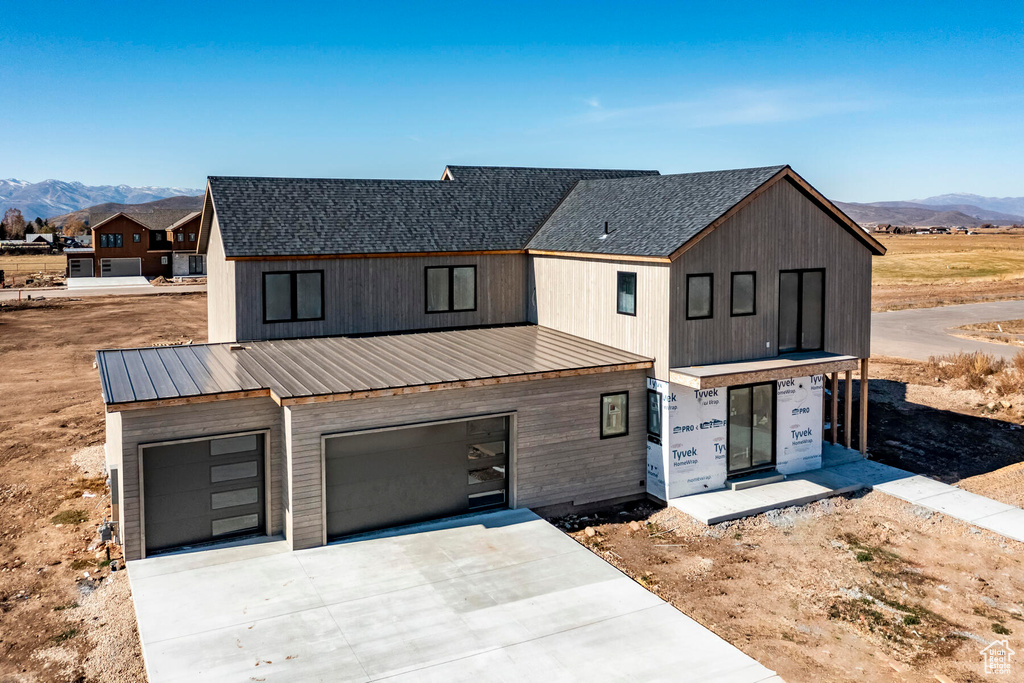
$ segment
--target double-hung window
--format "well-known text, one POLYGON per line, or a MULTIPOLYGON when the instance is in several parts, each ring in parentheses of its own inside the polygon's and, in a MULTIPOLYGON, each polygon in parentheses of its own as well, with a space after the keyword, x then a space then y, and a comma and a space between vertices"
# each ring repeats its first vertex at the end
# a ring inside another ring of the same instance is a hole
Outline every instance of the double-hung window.
POLYGON ((263 272, 263 299, 264 323, 318 320, 324 319, 323 296, 323 270, 309 271, 263 272))
POLYGON ((637 274, 634 272, 620 272, 617 273, 617 313, 632 316, 636 316, 636 296, 637 274))
POLYGON ((427 313, 472 311, 476 310, 476 266, 433 266, 425 268, 425 307, 427 313))

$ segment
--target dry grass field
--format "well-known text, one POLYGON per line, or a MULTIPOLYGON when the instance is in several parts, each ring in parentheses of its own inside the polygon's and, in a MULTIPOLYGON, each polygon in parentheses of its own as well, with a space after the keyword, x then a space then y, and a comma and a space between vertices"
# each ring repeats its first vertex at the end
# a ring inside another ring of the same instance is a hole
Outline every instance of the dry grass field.
POLYGON ((891 310, 975 302, 1024 298, 1024 234, 999 233, 972 235, 917 235, 881 236, 880 240, 888 250, 885 256, 875 257, 873 265, 873 310, 891 310))
POLYGON ((0 269, 10 274, 37 272, 61 272, 65 271, 66 257, 62 254, 30 254, 28 255, 0 255, 0 269))

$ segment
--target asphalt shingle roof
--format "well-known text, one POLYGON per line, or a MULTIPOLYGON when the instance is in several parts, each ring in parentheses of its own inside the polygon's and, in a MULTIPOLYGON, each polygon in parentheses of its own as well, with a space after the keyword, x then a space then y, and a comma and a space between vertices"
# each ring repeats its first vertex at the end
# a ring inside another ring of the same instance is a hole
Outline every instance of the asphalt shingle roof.
POLYGON ((113 210, 94 212, 89 213, 89 226, 95 226, 119 213, 125 214, 151 230, 164 230, 184 217, 195 212, 190 209, 152 209, 147 211, 113 210))
POLYGON ((654 174, 658 171, 508 168, 451 166, 452 181, 266 178, 213 176, 208 180, 227 257, 292 255, 515 250, 523 249, 530 237, 576 182, 582 179, 635 177, 654 174))
POLYGON ((580 180, 527 245, 530 249, 615 255, 668 256, 740 201, 787 166, 768 167, 610 180, 580 180), (607 221, 609 235, 602 239, 607 221))

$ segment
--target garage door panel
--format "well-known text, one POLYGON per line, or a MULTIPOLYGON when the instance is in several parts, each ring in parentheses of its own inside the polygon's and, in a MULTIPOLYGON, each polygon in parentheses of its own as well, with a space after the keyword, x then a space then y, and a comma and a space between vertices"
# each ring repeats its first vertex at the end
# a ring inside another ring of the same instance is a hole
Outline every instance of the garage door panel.
POLYGON ((263 529, 265 512, 265 468, 262 435, 190 441, 143 448, 143 474, 146 547, 148 553, 184 545, 190 545, 259 532, 263 529))
POLYGON ((325 462, 327 535, 333 537, 467 512, 471 509, 503 504, 506 500, 504 475, 507 468, 508 418, 500 417, 328 438, 325 442, 325 462), (483 497, 474 494, 486 493, 497 490, 483 497))
POLYGON ((141 275, 141 258, 106 258, 101 260, 101 274, 108 277, 119 276, 137 276, 141 275))

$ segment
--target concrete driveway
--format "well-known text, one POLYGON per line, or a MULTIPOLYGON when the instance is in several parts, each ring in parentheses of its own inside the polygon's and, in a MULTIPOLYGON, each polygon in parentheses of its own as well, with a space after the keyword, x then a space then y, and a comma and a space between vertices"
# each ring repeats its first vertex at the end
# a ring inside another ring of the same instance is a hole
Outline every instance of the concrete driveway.
POLYGON ((128 567, 150 683, 170 681, 590 681, 779 681, 772 672, 658 598, 528 510, 494 512, 382 532, 315 549, 289 552, 282 541, 268 541, 129 562, 128 567))
POLYGON ((965 324, 998 321, 1024 318, 1024 301, 1005 301, 872 313, 871 353, 877 355, 893 356, 926 361, 930 356, 950 354, 959 351, 973 352, 978 351, 1007 358, 1014 356, 1022 347, 970 340, 948 334, 949 330, 965 324))

